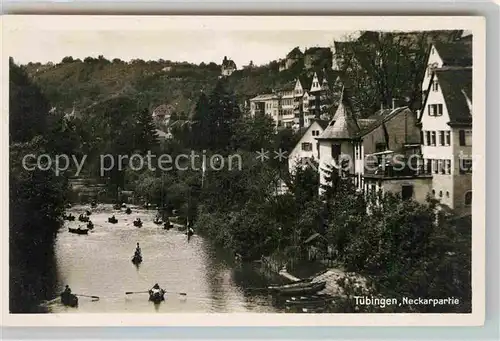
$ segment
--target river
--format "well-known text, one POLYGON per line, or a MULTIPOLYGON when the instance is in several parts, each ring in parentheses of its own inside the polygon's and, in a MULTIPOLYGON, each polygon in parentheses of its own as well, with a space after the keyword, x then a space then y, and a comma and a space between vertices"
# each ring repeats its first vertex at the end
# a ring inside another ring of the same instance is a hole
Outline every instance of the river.
MULTIPOLYGON (((188 243, 186 234, 175 228, 168 231, 153 223, 155 211, 132 208, 132 214, 128 215, 123 211, 114 211, 110 205, 101 205, 92 210, 90 218, 95 227, 88 235, 79 235, 68 232, 68 228, 84 224, 78 221, 66 222, 58 234, 55 246, 55 252, 57 272, 57 286, 54 291, 61 292, 67 283, 74 293, 99 296, 99 300, 83 297, 79 297, 79 306, 75 308, 66 307, 56 301, 47 306, 50 313, 92 313, 187 312, 192 313, 215 312, 223 313, 236 312, 276 312, 280 310, 273 305, 272 299, 266 296, 245 293, 244 288, 261 287, 269 285, 270 279, 261 272, 257 264, 236 265, 231 256, 215 247, 200 235, 194 235, 188 243), (167 290, 166 301, 156 306, 148 301, 148 295, 143 293, 125 295, 126 291, 146 291, 156 283, 167 290), (143 261, 138 268, 132 264, 131 259, 138 241, 142 250, 143 261), (139 217, 143 222, 142 228, 133 227, 133 221, 139 217), (117 224, 108 223, 107 220, 113 213, 118 220, 117 224), (187 294, 179 295, 179 291, 187 294)), ((87 207, 72 207, 67 213, 72 213, 77 218, 87 207)), ((272 282, 283 281, 278 278, 272 278, 272 282)))

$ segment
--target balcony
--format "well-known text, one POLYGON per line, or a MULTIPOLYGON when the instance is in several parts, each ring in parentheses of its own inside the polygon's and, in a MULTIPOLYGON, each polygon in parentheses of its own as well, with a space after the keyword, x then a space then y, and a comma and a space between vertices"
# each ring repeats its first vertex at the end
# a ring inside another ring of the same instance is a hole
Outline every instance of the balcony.
POLYGON ((425 167, 420 154, 415 157, 404 157, 401 155, 394 155, 394 152, 389 151, 369 155, 365 158, 364 165, 364 178, 391 179, 424 177, 432 177, 430 169, 425 167))

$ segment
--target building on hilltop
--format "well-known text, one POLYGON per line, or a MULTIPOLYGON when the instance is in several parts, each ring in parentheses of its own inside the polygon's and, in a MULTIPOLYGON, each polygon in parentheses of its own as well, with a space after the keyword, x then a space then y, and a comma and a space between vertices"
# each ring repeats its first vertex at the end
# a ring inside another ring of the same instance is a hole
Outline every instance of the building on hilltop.
POLYGON ((235 62, 232 60, 227 58, 227 56, 224 56, 224 57, 221 68, 221 76, 226 77, 231 75, 237 68, 235 62))
POLYGON ((279 62, 279 70, 280 72, 291 68, 298 63, 302 61, 303 61, 304 55, 302 51, 301 51, 299 47, 296 47, 290 51, 284 59, 281 59, 277 62, 279 62))
POLYGON ((311 47, 313 48, 306 49, 304 53, 304 67, 306 70, 314 68, 319 68, 323 69, 326 68, 330 69, 332 66, 332 58, 333 54, 331 49, 328 47, 311 47))

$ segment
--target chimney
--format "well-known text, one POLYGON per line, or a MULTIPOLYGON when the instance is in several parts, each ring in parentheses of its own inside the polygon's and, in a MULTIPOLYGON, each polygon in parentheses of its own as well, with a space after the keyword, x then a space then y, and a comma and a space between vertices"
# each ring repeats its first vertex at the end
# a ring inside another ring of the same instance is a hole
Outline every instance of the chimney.
POLYGON ((393 98, 392 101, 392 109, 394 110, 396 107, 396 99, 393 98))
POLYGON ((381 101, 380 108, 381 112, 384 108, 384 106, 382 102, 381 101))

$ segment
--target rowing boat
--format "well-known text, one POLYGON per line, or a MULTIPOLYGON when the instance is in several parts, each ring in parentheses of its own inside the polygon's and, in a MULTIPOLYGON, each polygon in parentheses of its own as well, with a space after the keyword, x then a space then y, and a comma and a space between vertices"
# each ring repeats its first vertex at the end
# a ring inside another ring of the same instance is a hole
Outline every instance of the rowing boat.
POLYGON ((81 234, 79 235, 88 234, 89 229, 88 231, 88 229, 76 228, 68 228, 68 230, 70 233, 81 234))
POLYGON ((158 290, 160 291, 156 291, 150 290, 149 293, 149 301, 151 301, 155 303, 160 303, 160 302, 165 300, 164 295, 165 295, 165 291, 162 289, 158 290))
POLYGON ((319 282, 317 283, 310 283, 306 286, 289 287, 285 287, 277 288, 274 290, 280 295, 311 295, 316 293, 326 288, 326 282, 319 282))
POLYGON ((72 307, 76 307, 78 304, 78 297, 75 295, 67 293, 62 293, 61 296, 61 303, 64 305, 72 307))
POLYGON ((138 254, 135 254, 132 259, 132 262, 137 265, 138 263, 139 265, 142 261, 142 256, 138 254))
POLYGON ((311 285, 310 281, 304 281, 296 282, 288 284, 282 285, 269 286, 268 289, 271 290, 285 289, 292 288, 300 288, 307 287, 311 285))

